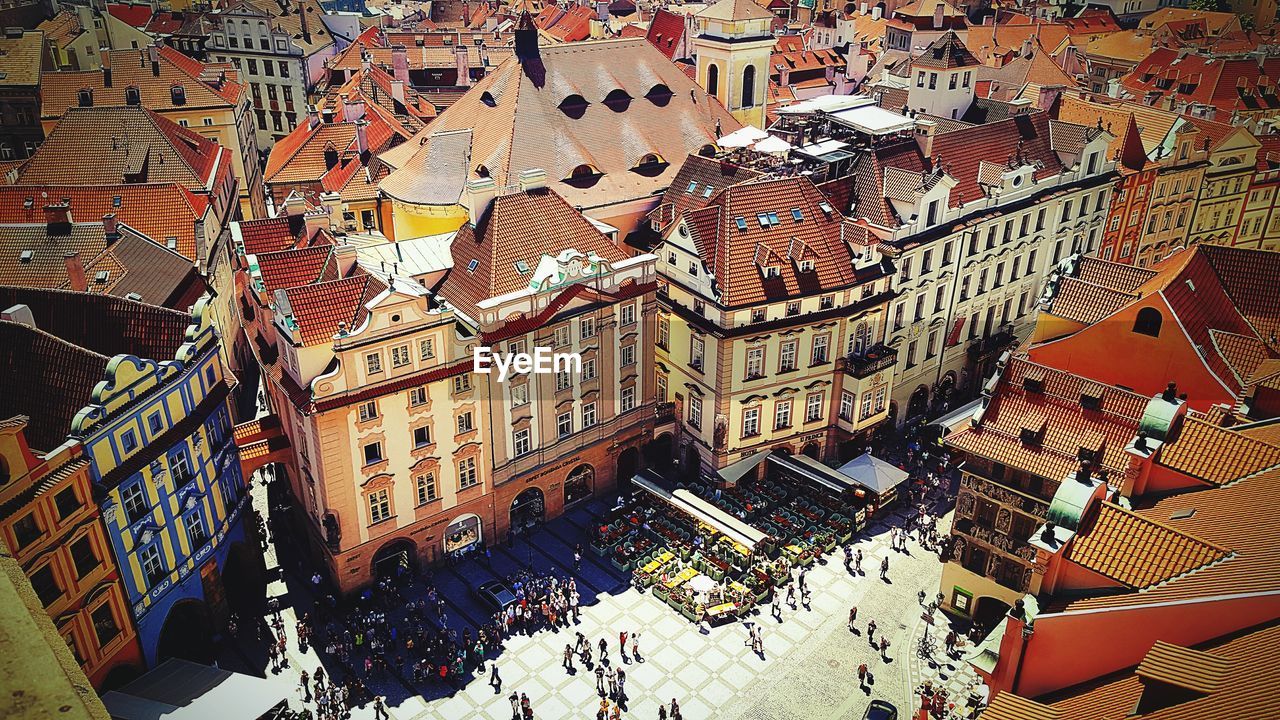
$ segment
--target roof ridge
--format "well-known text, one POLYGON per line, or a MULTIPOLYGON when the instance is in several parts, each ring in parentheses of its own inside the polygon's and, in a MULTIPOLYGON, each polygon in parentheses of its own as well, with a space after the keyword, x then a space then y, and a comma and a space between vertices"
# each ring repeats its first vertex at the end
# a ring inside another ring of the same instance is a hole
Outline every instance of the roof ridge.
POLYGON ((1196 541, 1226 553, 1234 552, 1233 550, 1164 522, 1107 500, 1101 500, 1102 506, 1110 507, 1142 521, 1196 541))

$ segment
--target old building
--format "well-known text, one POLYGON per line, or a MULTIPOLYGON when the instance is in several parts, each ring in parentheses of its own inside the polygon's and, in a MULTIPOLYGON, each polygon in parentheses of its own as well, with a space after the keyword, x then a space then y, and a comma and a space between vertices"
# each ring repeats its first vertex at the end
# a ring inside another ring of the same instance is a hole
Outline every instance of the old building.
POLYGON ((536 29, 516 30, 516 57, 506 61, 442 114, 415 141, 403 144, 379 156, 395 170, 378 186, 389 202, 394 220, 389 237, 410 238, 456 230, 468 216, 461 200, 467 180, 491 178, 499 188, 517 185, 521 171, 542 168, 552 190, 592 218, 615 227, 623 238, 638 226, 677 171, 676 164, 689 153, 714 144, 719 132, 731 132, 739 122, 646 40, 635 38, 538 47, 536 29), (539 86, 551 77, 565 78, 562 84, 539 86))
POLYGON ((672 403, 670 420, 657 430, 667 435, 685 472, 709 474, 757 452, 778 448, 830 460, 850 458, 847 445, 864 439, 867 430, 887 418, 895 350, 884 346, 891 264, 880 255, 865 230, 844 217, 807 177, 792 177, 727 177, 720 166, 730 161, 691 155, 658 211, 670 214, 656 249, 664 282, 657 333, 658 392, 660 401, 672 403))
POLYGON ((698 82, 708 94, 717 98, 742 124, 761 128, 765 127, 766 90, 770 73, 770 58, 775 41, 770 31, 773 15, 753 0, 720 0, 695 14, 697 34, 689 39, 690 52, 696 57, 698 82))
POLYGON ((233 607, 244 609, 253 596, 258 560, 242 523, 247 498, 229 416, 229 382, 221 363, 207 297, 186 313, 103 295, 5 287, 0 290, 0 302, 6 309, 4 375, 3 412, 39 417, 48 431, 31 442, 53 449, 69 437, 83 445, 93 489, 83 500, 97 502, 105 529, 105 543, 97 551, 114 553, 147 666, 174 655, 206 661, 213 657, 212 634, 224 624, 233 607))
MULTIPOLYGON (((129 605, 93 491, 88 462, 78 441, 66 441, 65 428, 46 423, 53 418, 19 416, 0 423, 0 532, 62 638, 94 687, 105 690, 142 671, 142 654, 129 605), (27 431, 42 447, 32 448, 27 431)), ((8 329, 0 331, 12 340, 8 329)))
POLYGON ((195 61, 167 45, 152 45, 138 50, 107 50, 101 53, 104 69, 49 73, 43 78, 41 100, 41 121, 46 133, 50 132, 70 108, 125 105, 143 107, 216 143, 229 154, 237 181, 241 215, 248 218, 265 216, 266 204, 261 192, 262 170, 247 87, 238 81, 238 72, 229 64, 207 64, 195 61))
POLYGON ((54 68, 53 60, 45 44, 43 33, 7 28, 0 40, 0 120, 5 128, 0 141, 0 162, 9 162, 30 157, 45 137, 39 123, 41 74, 54 68))

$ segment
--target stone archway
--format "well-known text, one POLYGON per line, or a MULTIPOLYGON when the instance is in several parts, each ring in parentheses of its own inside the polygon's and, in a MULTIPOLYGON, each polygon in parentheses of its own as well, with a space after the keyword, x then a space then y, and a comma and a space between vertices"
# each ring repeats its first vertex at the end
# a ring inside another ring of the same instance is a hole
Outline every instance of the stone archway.
POLYGON ((576 467, 566 477, 563 484, 564 506, 566 510, 572 505, 590 497, 594 489, 595 471, 591 465, 585 463, 576 467))
POLYGON ((819 442, 814 441, 808 443, 803 446, 801 453, 810 458, 816 460, 820 460, 821 450, 821 446, 819 442))
POLYGON ((634 447, 628 447, 619 454, 616 467, 616 482, 618 491, 622 492, 630 487, 631 480, 640 469, 641 464, 640 451, 634 447))
POLYGON ((1006 616, 1011 608, 1011 605, 993 596, 981 596, 975 600, 972 617, 974 625, 981 628, 984 635, 988 632, 1006 616))
POLYGON ((912 394, 910 398, 907 410, 907 418, 910 419, 925 414, 929 406, 929 389, 927 385, 921 384, 912 394))
POLYGON ((540 524, 545 519, 545 496, 542 490, 534 485, 523 490, 513 501, 510 510, 510 525, 512 532, 518 534, 522 531, 528 531, 540 524))
POLYGON ((214 658, 213 635, 210 609, 203 601, 192 599, 185 599, 177 602, 170 608, 160 632, 157 647, 157 662, 172 658, 180 658, 204 664, 211 662, 214 658))
POLYGON ((378 549, 371 561, 371 574, 375 577, 395 577, 414 572, 416 568, 417 559, 416 552, 416 544, 408 538, 396 538, 386 543, 378 549))
POLYGON ((646 446, 644 454, 647 466, 655 469, 665 476, 670 470, 673 464, 674 454, 673 436, 670 432, 661 434, 646 446))

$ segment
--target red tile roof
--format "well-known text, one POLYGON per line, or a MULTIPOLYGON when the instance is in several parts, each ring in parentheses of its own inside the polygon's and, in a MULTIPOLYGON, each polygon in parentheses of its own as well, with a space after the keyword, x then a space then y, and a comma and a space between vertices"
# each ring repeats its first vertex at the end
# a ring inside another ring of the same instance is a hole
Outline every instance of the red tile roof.
MULTIPOLYGON (((331 260, 332 247, 328 245, 302 249, 293 249, 271 253, 263 253, 255 255, 260 270, 265 292, 272 295, 276 289, 286 289, 311 284, 319 281, 326 270, 333 271, 331 260)), ((338 279, 334 276, 327 279, 338 279)))
POLYGON ((1189 572, 1227 556, 1229 550, 1170 527, 1165 524, 1108 502, 1101 502, 1088 512, 1064 554, 1064 558, 1134 589, 1145 588, 1189 572))
POLYGON ((663 9, 659 9, 655 11, 645 38, 668 58, 675 59, 675 51, 683 38, 685 27, 685 20, 682 16, 663 9))
POLYGON ((365 303, 387 286, 381 280, 362 271, 348 278, 289 288, 286 293, 291 313, 299 328, 299 338, 302 346, 315 346, 329 343, 342 326, 353 329, 365 314, 365 303))
POLYGON ((107 10, 110 15, 133 27, 140 29, 145 28, 152 15, 152 10, 150 6, 143 4, 130 4, 108 3, 107 10))
POLYGON ((1260 64, 1254 58, 1244 59, 1214 58, 1196 53, 1181 55, 1177 49, 1157 48, 1140 61, 1131 73, 1121 78, 1120 83, 1125 89, 1141 99, 1150 94, 1164 98, 1174 98, 1179 104, 1192 103, 1212 105, 1224 113, 1272 110, 1280 107, 1280 100, 1277 96, 1276 78, 1280 76, 1280 58, 1267 58, 1260 64))
POLYGON ((1156 459, 1159 464, 1213 485, 1220 485, 1271 467, 1280 466, 1280 448, 1267 442, 1210 423, 1189 415, 1184 420, 1175 438, 1163 447, 1156 459))

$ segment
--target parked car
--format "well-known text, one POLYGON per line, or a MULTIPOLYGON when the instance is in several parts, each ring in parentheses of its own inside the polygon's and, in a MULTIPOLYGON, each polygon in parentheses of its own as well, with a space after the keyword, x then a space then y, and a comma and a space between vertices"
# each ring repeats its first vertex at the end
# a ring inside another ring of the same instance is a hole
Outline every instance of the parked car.
POLYGON ((497 580, 492 580, 480 584, 474 591, 477 597, 494 611, 504 611, 518 601, 514 593, 504 582, 497 580))
POLYGON ((863 716, 863 720, 897 720, 898 716, 898 710, 891 704, 882 700, 873 700, 863 716))

